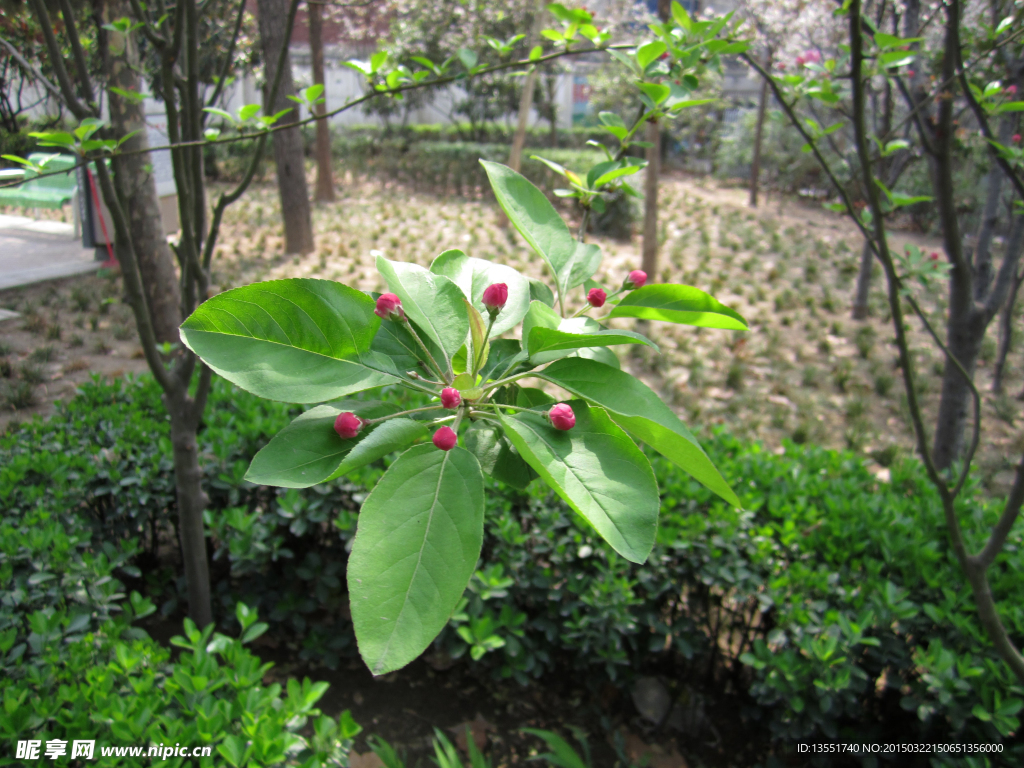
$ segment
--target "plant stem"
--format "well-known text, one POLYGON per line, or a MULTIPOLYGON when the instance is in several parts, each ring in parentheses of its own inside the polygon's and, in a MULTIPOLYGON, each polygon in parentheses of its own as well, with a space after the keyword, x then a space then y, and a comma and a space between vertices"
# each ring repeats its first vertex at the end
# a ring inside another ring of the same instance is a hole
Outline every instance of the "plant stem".
POLYGON ((452 377, 444 372, 433 357, 423 341, 416 332, 411 322, 408 318, 403 316, 403 321, 410 333, 419 345, 426 356, 429 363, 442 380, 446 383, 451 383, 452 377))
POLYGON ((365 420, 363 424, 370 425, 380 423, 394 418, 410 414, 444 409, 439 405, 434 405, 432 406, 426 406, 399 412, 375 419, 365 420))
POLYGON ((533 376, 538 376, 538 372, 531 370, 510 376, 510 377, 493 382, 483 389, 485 394, 502 386, 522 378, 533 376))

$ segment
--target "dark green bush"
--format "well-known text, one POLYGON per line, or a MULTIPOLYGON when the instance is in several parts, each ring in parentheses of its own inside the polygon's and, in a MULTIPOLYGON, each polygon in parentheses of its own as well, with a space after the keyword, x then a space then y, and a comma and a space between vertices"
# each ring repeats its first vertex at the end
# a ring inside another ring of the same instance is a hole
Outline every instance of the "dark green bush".
MULTIPOLYGON (((937 499, 917 462, 893 461, 890 483, 881 483, 851 454, 789 444, 781 456, 717 432, 704 445, 743 499, 745 510, 730 509, 671 465, 653 456, 663 502, 657 546, 647 564, 637 567, 617 557, 555 497, 539 486, 524 493, 495 485, 480 568, 435 651, 472 659, 484 672, 520 680, 575 669, 595 681, 651 672, 749 692, 748 713, 783 750, 795 740, 945 741, 998 742, 1020 763, 1019 711, 1024 693, 991 650, 948 544, 937 499)), ((200 438, 210 508, 207 519, 214 547, 214 575, 223 615, 240 599, 258 610, 304 659, 330 664, 354 651, 345 608, 344 566, 360 502, 385 465, 372 466, 352 477, 302 491, 254 487, 242 479, 251 455, 295 413, 292 407, 260 400, 217 380, 200 438)), ((174 521, 168 430, 155 384, 147 377, 110 384, 92 382, 48 422, 37 421, 0 440, 0 498, 8 511, 4 523, 32 527, 33 515, 75 515, 124 542, 120 554, 103 555, 130 580, 131 541, 174 521)), ((991 573, 992 586, 1003 619, 1017 643, 1024 640, 1024 617, 1017 574, 1022 569, 1021 534, 1016 531, 991 573)), ((984 536, 999 508, 972 486, 964 495, 959 512, 973 547, 984 536)), ((37 594, 34 604, 67 611, 68 596, 37 594)))

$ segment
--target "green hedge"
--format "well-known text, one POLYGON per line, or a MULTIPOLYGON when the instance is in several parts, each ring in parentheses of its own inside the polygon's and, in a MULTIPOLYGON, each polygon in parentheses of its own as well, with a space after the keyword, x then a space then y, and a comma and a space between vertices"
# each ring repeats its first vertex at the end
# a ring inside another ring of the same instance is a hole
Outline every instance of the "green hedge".
MULTIPOLYGON (((497 484, 489 497, 484 554, 463 602, 434 650, 467 659, 489 674, 521 680, 576 670, 595 686, 649 672, 745 692, 750 733, 764 733, 780 754, 798 740, 1000 742, 1009 762, 1023 757, 1017 716, 1024 693, 992 651, 977 619, 969 591, 950 551, 937 500, 916 460, 894 464, 891 483, 881 483, 851 454, 788 444, 781 456, 718 432, 704 442, 709 453, 742 498, 746 512, 727 507, 660 457, 652 457, 663 497, 658 543, 647 564, 635 566, 619 558, 544 487, 521 493, 497 484)), ((385 463, 368 467, 354 476, 303 491, 254 487, 242 479, 250 457, 297 409, 257 399, 217 379, 199 438, 210 508, 206 516, 215 549, 213 574, 220 615, 232 616, 237 600, 255 606, 298 656, 331 665, 354 653, 350 625, 344 616, 346 548, 354 532, 358 506, 385 463)), ((49 421, 34 421, 0 440, 0 496, 9 526, 0 584, 5 593, 32 571, 51 571, 41 542, 12 577, 10 555, 43 515, 93 530, 93 539, 121 549, 105 555, 80 535, 81 556, 121 562, 119 578, 131 585, 134 540, 150 551, 152 530, 165 530, 173 521, 173 490, 166 422, 155 383, 145 378, 88 384, 49 421)), ((1016 531, 990 574, 1002 617, 1016 642, 1024 642, 1024 609, 1020 601, 1021 533, 1016 531)), ((971 486, 959 511, 972 546, 978 545, 999 508, 971 486)), ((143 587, 174 611, 177 588, 149 563, 143 587)), ((36 594, 33 605, 67 611, 56 594, 36 594)), ((91 578, 85 569, 60 580, 70 588, 91 578)), ((18 641, 29 635, 22 613, 18 641)))

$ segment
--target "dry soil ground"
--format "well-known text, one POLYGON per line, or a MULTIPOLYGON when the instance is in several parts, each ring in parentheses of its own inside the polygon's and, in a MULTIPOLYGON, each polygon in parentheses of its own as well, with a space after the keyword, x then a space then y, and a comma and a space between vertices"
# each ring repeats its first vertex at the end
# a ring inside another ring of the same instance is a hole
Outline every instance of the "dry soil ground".
MULTIPOLYGON (((661 347, 661 355, 647 355, 619 346, 624 362, 664 395, 694 428, 720 424, 776 449, 784 438, 861 451, 867 459, 887 464, 895 452, 912 450, 901 379, 880 279, 875 279, 870 320, 852 321, 850 307, 861 241, 849 223, 813 204, 792 201, 749 209, 744 190, 690 177, 668 176, 661 187, 661 280, 689 283, 710 292, 748 318, 750 332, 740 333, 658 324, 648 330, 661 347)), ((350 178, 341 188, 338 202, 315 209, 316 251, 303 257, 284 257, 275 186, 258 186, 228 212, 212 270, 216 291, 258 280, 305 275, 340 280, 360 289, 385 288, 373 265, 376 254, 426 265, 443 250, 457 246, 472 255, 501 261, 540 278, 543 267, 513 229, 502 226, 495 204, 486 201, 443 199, 350 178)), ((52 410, 52 400, 68 397, 91 374, 112 375, 145 370, 129 309, 121 301, 117 276, 89 276, 0 292, 0 306, 19 311, 22 317, 0 323, 0 426, 52 410)), ((1024 365, 1019 352, 1010 355, 1006 397, 988 394, 996 333, 991 327, 977 381, 984 396, 985 437, 978 460, 983 478, 993 492, 1005 492, 1021 442, 1019 393, 1024 365)), ((926 409, 935 413, 943 356, 915 322, 910 325, 926 409)), ((640 239, 628 241, 595 238, 607 255, 599 277, 612 286, 640 262, 640 239)), ((938 249, 937 241, 902 231, 894 234, 897 247, 912 241, 924 249, 938 249)), ((919 296, 938 326, 943 295, 919 296)), ((617 320, 611 324, 629 328, 635 321, 617 320)))

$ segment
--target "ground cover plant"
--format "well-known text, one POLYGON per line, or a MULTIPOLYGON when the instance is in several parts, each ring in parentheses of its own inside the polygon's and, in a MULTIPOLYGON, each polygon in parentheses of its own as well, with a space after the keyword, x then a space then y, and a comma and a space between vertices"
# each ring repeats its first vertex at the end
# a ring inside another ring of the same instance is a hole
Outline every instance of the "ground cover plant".
MULTIPOLYGON (((727 477, 744 478, 735 486, 743 509, 727 504, 665 459, 649 453, 661 493, 659 532, 648 564, 635 565, 620 556, 550 488, 538 482, 525 491, 488 478, 482 555, 459 605, 429 651, 440 670, 454 662, 469 665, 482 680, 514 680, 513 700, 531 701, 530 686, 569 669, 599 702, 607 680, 628 688, 641 675, 661 675, 670 681, 676 721, 707 735, 711 725, 723 729, 741 705, 751 736, 745 762, 773 752, 784 756, 795 738, 837 738, 868 733, 879 739, 999 741, 1011 765, 1021 694, 984 640, 970 601, 958 590, 937 496, 914 459, 894 462, 890 484, 878 482, 856 455, 787 443, 783 455, 719 431, 702 440, 709 456, 727 477), (710 705, 723 686, 733 686, 743 697, 724 718, 710 705)), ((178 628, 185 594, 173 574, 173 461, 158 386, 149 378, 89 383, 51 419, 27 424, 1 441, 5 593, 24 595, 4 608, 6 685, 47 698, 57 678, 25 679, 25 665, 44 664, 57 647, 75 655, 89 631, 110 654, 127 625, 104 628, 106 622, 147 604, 123 595, 138 589, 161 610, 141 620, 146 628, 165 614, 178 628), (56 631, 67 643, 46 643, 56 631)), ((297 407, 261 399, 216 378, 211 391, 211 420, 200 433, 200 460, 211 505, 214 587, 224 636, 240 637, 235 603, 251 605, 270 629, 250 643, 290 662, 288 675, 327 679, 347 689, 345 663, 357 653, 351 623, 340 610, 347 598, 346 568, 360 504, 398 457, 394 453, 344 477, 304 489, 267 488, 243 479, 251 460, 290 420, 297 407)), ((995 596, 1011 628, 1024 620, 1013 599, 1021 540, 1015 533, 992 581, 995 596)), ((965 519, 972 541, 981 539, 999 509, 972 485, 965 496, 965 519)), ((404 714, 382 734, 399 745, 413 745, 404 714)), ((405 407, 422 402, 388 386, 383 397, 405 407)), ((350 693, 342 701, 361 725, 370 725, 350 693)), ((524 703, 504 727, 514 729, 532 715, 524 703)), ((138 635, 156 659, 164 652, 138 635)), ((630 721, 606 708, 612 723, 630 721)))

